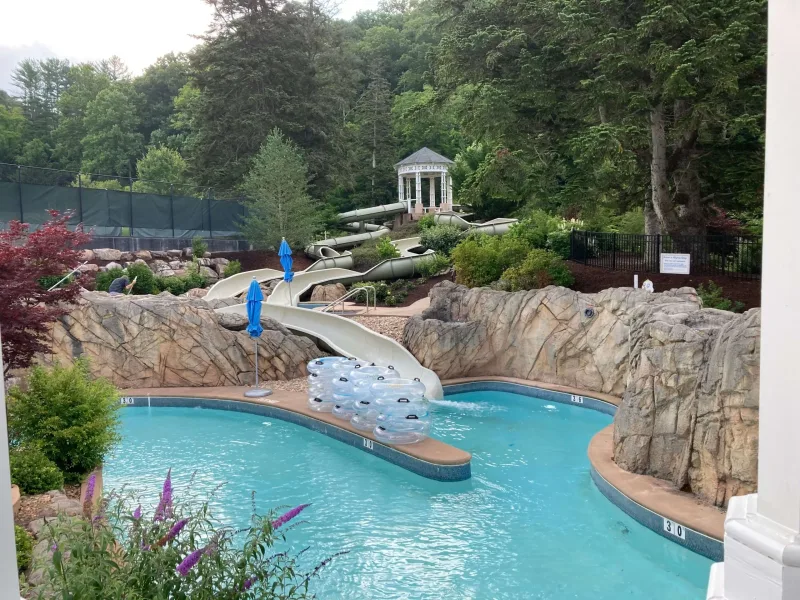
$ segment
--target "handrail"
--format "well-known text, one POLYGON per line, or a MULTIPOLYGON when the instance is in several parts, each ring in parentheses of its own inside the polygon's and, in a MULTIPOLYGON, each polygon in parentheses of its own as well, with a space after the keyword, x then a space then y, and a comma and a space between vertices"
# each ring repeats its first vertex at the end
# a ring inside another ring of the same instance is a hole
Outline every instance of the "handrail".
POLYGON ((373 307, 377 309, 377 298, 375 286, 368 285, 366 286, 360 286, 356 288, 353 288, 341 297, 333 301, 326 307, 322 308, 320 312, 332 312, 332 310, 337 304, 341 304, 342 308, 342 312, 344 312, 344 301, 349 298, 356 296, 359 292, 364 291, 366 292, 366 312, 369 312, 369 290, 372 290, 373 296, 373 307))

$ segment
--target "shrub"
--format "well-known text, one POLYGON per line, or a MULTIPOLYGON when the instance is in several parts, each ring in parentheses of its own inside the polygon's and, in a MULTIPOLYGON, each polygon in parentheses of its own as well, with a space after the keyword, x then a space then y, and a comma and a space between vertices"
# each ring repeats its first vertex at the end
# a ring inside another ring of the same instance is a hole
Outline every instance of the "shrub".
POLYGON ((702 284, 697 288, 697 292, 701 299, 704 308, 712 308, 734 312, 742 312, 744 305, 742 302, 730 299, 723 296, 723 288, 712 281, 708 281, 707 286, 702 284))
POLYGON ((508 282, 512 291, 542 288, 552 284, 567 287, 574 283, 574 278, 565 263, 553 252, 540 249, 532 249, 521 264, 507 269, 502 275, 502 280, 508 282))
POLYGON ((383 303, 390 290, 389 285, 384 281, 374 281, 370 282, 357 282, 351 285, 351 289, 357 288, 372 287, 374 288, 377 302, 383 303))
POLYGON ((512 225, 507 235, 515 239, 521 240, 530 248, 545 248, 547 243, 548 235, 553 232, 558 230, 562 220, 558 217, 553 216, 542 210, 534 210, 525 218, 520 221, 516 224, 512 225))
POLYGON ((33 446, 12 449, 9 454, 12 483, 17 484, 23 494, 40 494, 48 491, 62 488, 64 484, 63 475, 56 465, 38 448, 33 446))
POLYGON ((400 257, 400 253, 396 247, 395 247, 390 238, 386 237, 382 237, 378 239, 376 247, 379 257, 384 260, 400 257))
POLYGON ((223 272, 223 277, 226 278, 237 274, 242 271, 242 267, 240 261, 236 260, 232 260, 224 267, 223 272))
POLYGON ((65 288, 75 281, 75 276, 70 276, 62 282, 61 281, 64 277, 64 275, 46 275, 38 280, 39 286, 45 290, 48 290, 60 282, 58 289, 65 288))
POLYGON ((616 232, 626 234, 644 234, 645 230, 645 223, 644 214, 642 208, 635 208, 620 215, 614 219, 613 228, 616 232))
POLYGON ((49 370, 37 365, 31 371, 27 388, 14 387, 9 392, 8 423, 11 440, 17 444, 38 446, 46 456, 58 466, 68 483, 77 483, 82 476, 101 464, 106 454, 119 439, 117 409, 119 408, 117 390, 108 380, 90 378, 87 362, 79 359, 72 367, 55 366, 49 370))
POLYGON ((370 269, 382 261, 377 249, 377 244, 375 240, 371 240, 357 247, 352 250, 352 254, 354 265, 354 269, 358 271, 365 271, 370 269))
POLYGON ((174 276, 167 277, 156 277, 155 282, 156 287, 159 292, 167 291, 176 296, 180 295, 186 292, 186 283, 182 277, 174 276))
POLYGON ((420 240, 421 245, 436 252, 449 256, 453 249, 463 238, 463 231, 454 225, 438 225, 422 231, 420 240))
POLYGON ((203 258, 208 250, 208 247, 201 236, 195 236, 192 240, 192 253, 194 258, 198 259, 203 258))
POLYGON ((184 291, 197 288, 205 288, 207 284, 207 279, 200 272, 199 263, 194 262, 187 266, 186 273, 182 277, 184 285, 184 291))
POLYGON ((121 268, 113 268, 96 274, 95 289, 98 291, 103 291, 108 292, 110 286, 114 279, 116 279, 125 275, 125 271, 121 268))
POLYGON ((403 279, 399 279, 389 283, 384 281, 362 282, 354 283, 350 289, 368 287, 372 286, 375 290, 376 299, 378 303, 388 306, 395 306, 401 303, 407 298, 409 290, 415 287, 414 283, 403 279))
POLYGON ((420 277, 427 278, 437 275, 452 265, 448 257, 441 254, 434 254, 434 255, 418 261, 414 265, 415 271, 420 277))
POLYGON ((456 272, 456 282, 472 287, 485 286, 499 279, 507 269, 523 261, 529 250, 528 246, 523 240, 509 235, 501 236, 490 236, 482 235, 470 235, 453 250, 452 256, 456 272))
POLYGON ((31 563, 33 555, 33 542, 29 533, 22 527, 14 525, 16 553, 16 559, 19 573, 26 571, 31 563))
POLYGON ((546 248, 556 254, 560 257, 566 259, 570 257, 571 247, 571 230, 559 230, 549 233, 547 239, 546 248))
POLYGON ((129 495, 116 494, 104 500, 106 519, 92 519, 89 511, 86 519, 70 519, 63 516, 46 524, 39 537, 54 550, 49 556, 46 575, 37 591, 43 598, 73 598, 83 600, 105 600, 110 598, 149 599, 182 598, 232 600, 236 598, 254 598, 295 600, 312 597, 309 588, 310 581, 333 556, 305 571, 285 543, 286 533, 292 529, 288 524, 309 506, 300 505, 282 514, 253 515, 242 531, 219 524, 210 512, 208 503, 185 505, 178 502, 169 479, 164 484, 162 500, 152 513, 144 514, 139 502, 129 495))
POLYGON ((157 293, 158 289, 155 283, 155 276, 147 265, 139 263, 128 266, 127 271, 127 276, 132 283, 136 277, 136 283, 130 293, 137 295, 143 295, 157 293))
POLYGON ((434 215, 432 214, 426 214, 418 220, 419 228, 420 232, 433 227, 436 225, 434 215))

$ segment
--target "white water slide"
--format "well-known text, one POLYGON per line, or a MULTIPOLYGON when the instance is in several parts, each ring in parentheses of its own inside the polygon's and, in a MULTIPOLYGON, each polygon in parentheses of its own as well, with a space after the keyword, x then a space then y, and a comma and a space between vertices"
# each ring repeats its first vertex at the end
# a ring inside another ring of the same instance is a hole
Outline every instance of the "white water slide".
MULTIPOLYGON (((442 399, 443 392, 440 380, 434 372, 421 366, 414 356, 401 345, 391 339, 376 333, 356 322, 336 315, 300 308, 275 304, 262 303, 262 315, 272 318, 292 330, 301 332, 318 339, 342 356, 352 357, 382 365, 393 365, 404 378, 419 378, 426 387, 426 396, 432 399, 442 399)), ((247 317, 246 303, 217 309, 218 313, 232 313, 247 317)))

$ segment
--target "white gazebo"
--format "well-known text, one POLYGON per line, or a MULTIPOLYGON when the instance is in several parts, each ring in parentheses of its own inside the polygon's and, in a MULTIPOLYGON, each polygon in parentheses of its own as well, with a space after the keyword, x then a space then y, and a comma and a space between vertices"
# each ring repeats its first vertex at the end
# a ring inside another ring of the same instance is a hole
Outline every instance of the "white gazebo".
POLYGON ((453 161, 427 148, 424 147, 399 162, 395 166, 398 173, 398 189, 399 201, 407 204, 409 214, 421 215, 426 212, 440 212, 452 210, 452 179, 448 172, 449 168, 453 161), (422 178, 429 179, 429 205, 425 208, 422 196, 422 178), (437 187, 440 189, 439 198, 439 203, 437 206, 436 191, 437 187), (437 186, 437 177, 440 184, 437 186))

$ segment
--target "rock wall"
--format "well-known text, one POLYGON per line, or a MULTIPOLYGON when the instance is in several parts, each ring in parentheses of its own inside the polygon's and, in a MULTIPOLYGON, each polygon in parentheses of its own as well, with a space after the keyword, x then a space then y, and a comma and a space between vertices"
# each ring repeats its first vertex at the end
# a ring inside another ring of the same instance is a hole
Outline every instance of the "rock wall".
POLYGON ((756 485, 757 459, 760 308, 741 315, 712 309, 703 309, 694 289, 685 288, 652 294, 631 288, 608 289, 593 295, 556 287, 513 293, 467 288, 444 281, 431 290, 431 307, 406 323, 403 341, 423 365, 437 372, 442 379, 486 375, 507 376, 572 386, 617 395, 623 398, 615 419, 615 461, 626 470, 670 480, 677 488, 690 490, 707 501, 724 507, 731 496, 753 492, 756 485))
MULTIPOLYGON (((88 356, 94 374, 108 378, 120 388, 244 385, 252 384, 254 377, 254 346, 242 323, 220 319, 206 300, 174 297, 167 292, 157 296, 127 296, 114 298, 100 292, 84 292, 71 312, 60 319, 52 328, 52 354, 42 359, 68 362, 79 356, 88 356)), ((305 376, 305 363, 323 354, 309 338, 295 335, 273 320, 265 318, 261 321, 265 330, 259 341, 259 376, 265 380, 284 380, 305 376)))
POLYGON ((697 311, 701 304, 694 290, 687 288, 654 294, 632 288, 614 288, 595 294, 583 294, 569 289, 552 286, 539 290, 511 293, 480 288, 470 289, 447 281, 432 287, 430 308, 409 320, 404 331, 404 343, 424 366, 437 372, 442 379, 486 375, 499 375, 573 386, 622 396, 628 371, 629 353, 629 326, 633 313, 643 306, 668 306, 675 312, 697 311))

